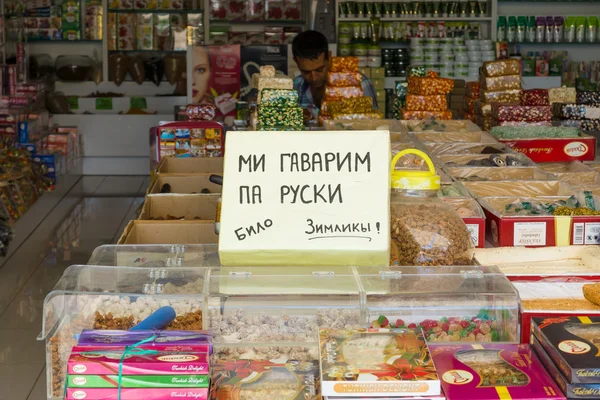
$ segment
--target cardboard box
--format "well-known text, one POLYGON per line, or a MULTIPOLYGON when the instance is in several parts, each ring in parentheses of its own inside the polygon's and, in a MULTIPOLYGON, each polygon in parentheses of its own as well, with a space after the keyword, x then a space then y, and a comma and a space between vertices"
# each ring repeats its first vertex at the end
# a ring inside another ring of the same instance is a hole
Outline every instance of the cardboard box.
POLYGON ((377 91, 377 96, 379 100, 380 95, 379 91, 386 89, 385 88, 385 80, 381 78, 371 78, 371 82, 375 90, 377 91))
POLYGON ((564 395, 571 399, 600 399, 600 384, 582 384, 578 383, 574 384, 568 382, 567 378, 561 373, 539 341, 533 334, 531 337, 531 345, 549 374, 561 389, 564 395))
POLYGON ((161 194, 157 195, 147 195, 145 202, 138 220, 169 220, 170 217, 182 218, 186 220, 199 220, 214 221, 216 217, 217 207, 220 198, 220 194, 161 194))
POLYGON ((205 173, 218 174, 222 175, 223 171, 223 157, 196 157, 190 158, 164 157, 157 166, 157 173, 162 174, 190 174, 205 173))
POLYGON ((213 221, 146 221, 136 220, 130 222, 125 229, 117 244, 218 244, 218 235, 215 234, 213 221))
POLYGON ((579 138, 544 138, 522 139, 502 139, 498 141, 503 143, 515 150, 526 155, 533 161, 537 163, 552 162, 587 161, 594 161, 596 156, 596 138, 593 136, 581 134, 579 138))
POLYGON ((549 399, 564 399, 560 390, 547 373, 528 345, 524 345, 489 343, 479 343, 475 344, 449 344, 439 345, 431 344, 430 349, 437 371, 440 376, 443 391, 448 399, 529 399, 534 400, 549 399), (491 373, 487 371, 499 371, 491 373))
POLYGON ((200 194, 203 189, 208 189, 212 193, 221 193, 222 186, 212 183, 209 178, 211 174, 169 174, 163 175, 159 174, 149 188, 147 194, 161 194, 161 189, 165 184, 169 184, 171 189, 169 193, 200 194))
POLYGON ((385 69, 380 67, 381 68, 371 68, 370 74, 370 78, 375 79, 385 79, 385 69))
POLYGON ((533 318, 531 324, 531 331, 556 365, 565 376, 568 382, 575 383, 600 384, 600 365, 598 361, 600 331, 600 317, 586 316, 582 315, 560 318, 533 318))

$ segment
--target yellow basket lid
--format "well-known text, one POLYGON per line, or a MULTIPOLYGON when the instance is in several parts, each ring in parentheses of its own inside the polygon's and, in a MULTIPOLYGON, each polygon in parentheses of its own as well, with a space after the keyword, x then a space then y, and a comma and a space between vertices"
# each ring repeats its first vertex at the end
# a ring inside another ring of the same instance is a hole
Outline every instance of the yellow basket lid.
POLYGON ((396 189, 421 190, 438 190, 440 187, 440 177, 436 173, 433 163, 426 153, 416 149, 405 149, 397 154, 392 160, 391 165, 391 188, 396 189), (428 167, 428 171, 402 170, 395 170, 396 163, 403 157, 410 154, 416 155, 424 160, 428 167))

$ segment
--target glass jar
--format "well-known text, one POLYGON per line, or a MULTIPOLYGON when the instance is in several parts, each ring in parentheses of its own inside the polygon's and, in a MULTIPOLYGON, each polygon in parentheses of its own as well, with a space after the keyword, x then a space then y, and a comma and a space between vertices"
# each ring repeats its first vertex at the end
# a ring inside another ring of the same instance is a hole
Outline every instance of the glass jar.
POLYGON ((391 207, 390 212, 391 246, 390 264, 401 266, 437 266, 470 265, 473 255, 473 246, 470 234, 464 222, 453 208, 436 195, 440 187, 440 177, 436 174, 432 161, 424 152, 414 149, 407 149, 400 152, 393 158, 391 166, 391 207), (409 157, 401 163, 410 167, 409 169, 396 170, 397 161, 405 157, 409 157), (422 170, 426 166, 428 170, 422 170))

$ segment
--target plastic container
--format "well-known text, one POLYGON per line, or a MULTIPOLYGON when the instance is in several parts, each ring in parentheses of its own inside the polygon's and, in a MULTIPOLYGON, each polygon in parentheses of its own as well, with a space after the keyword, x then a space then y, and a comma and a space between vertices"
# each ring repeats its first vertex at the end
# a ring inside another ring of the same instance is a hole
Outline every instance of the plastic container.
POLYGON ((441 62, 440 63, 440 68, 445 69, 449 69, 453 70, 455 67, 455 62, 453 61, 443 61, 441 62))
POLYGON ((425 45, 424 48, 424 53, 438 53, 439 51, 439 46, 437 45, 425 45))
POLYGON ((464 37, 455 37, 454 40, 454 44, 457 45, 463 46, 465 45, 465 41, 464 37))
POLYGON ((478 40, 465 40, 465 44, 467 47, 471 47, 478 48, 480 47, 480 41, 478 40))
POLYGON ((367 68, 368 66, 368 57, 366 56, 357 56, 358 63, 358 67, 361 68, 367 68))
POLYGON ((338 55, 341 56, 345 57, 353 55, 352 54, 352 46, 350 45, 345 44, 342 44, 338 45, 338 55))
POLYGON ((468 63, 469 60, 467 54, 465 53, 459 53, 455 54, 455 62, 458 63, 468 63))
POLYGON ((424 41, 425 45, 433 45, 437 47, 440 45, 441 41, 441 39, 439 38, 425 38, 424 41))
POLYGON ((470 52, 466 54, 469 60, 469 62, 477 62, 481 63, 482 59, 482 56, 480 52, 470 52))
POLYGON ((363 44, 354 44, 352 47, 352 51, 354 56, 360 57, 364 57, 368 55, 368 46, 363 44))
POLYGON ((482 56, 482 62, 486 62, 493 61, 497 58, 494 56, 482 56))
POLYGON ((486 50, 481 52, 482 56, 487 58, 494 57, 495 59, 496 53, 496 52, 492 50, 486 50))
POLYGON ((460 62, 455 62, 454 67, 456 69, 467 69, 469 68, 469 64, 468 63, 460 62))
POLYGON ((424 46, 423 45, 424 43, 424 39, 422 38, 416 37, 412 37, 410 40, 410 46, 411 48, 424 46))
POLYGON ((338 38, 338 43, 341 44, 351 44, 352 42, 352 36, 349 34, 340 34, 338 38))
POLYGON ((439 59, 441 62, 445 62, 449 61, 453 62, 455 59, 455 55, 451 53, 440 53, 439 55, 439 59))
POLYGON ((466 53, 468 52, 468 48, 466 46, 462 45, 456 45, 453 49, 453 50, 456 54, 461 53, 466 53))
POLYGON ((440 187, 440 177, 436 173, 431 159, 424 153, 415 149, 407 149, 398 153, 392 160, 391 169, 392 180, 391 185, 390 225, 391 229, 391 254, 390 265, 407 266, 470 265, 473 255, 473 249, 470 234, 462 220, 453 208, 436 195, 440 187), (428 167, 427 171, 416 170, 412 169, 396 170, 396 163, 405 156, 409 156, 423 159, 428 167))
POLYGON ((373 45, 368 47, 368 56, 377 56, 381 57, 382 55, 382 50, 379 46, 373 45))
POLYGON ((415 62, 421 62, 425 61, 424 54, 422 53, 416 53, 418 54, 411 55, 411 64, 413 64, 415 62))
POLYGON ((463 77, 461 78, 467 77, 470 75, 468 69, 460 68, 455 68, 455 77, 463 77))
POLYGON ((445 68, 440 68, 440 70, 439 72, 441 77, 454 77, 454 71, 453 69, 445 68))
POLYGON ((424 57, 424 61, 427 62, 438 62, 439 60, 439 54, 437 53, 426 53, 424 57))
MULTIPOLYGON (((380 68, 382 65, 382 57, 380 56, 368 56, 367 59, 367 67, 372 68, 380 68)), ((360 60, 359 63, 360 65, 360 60)))

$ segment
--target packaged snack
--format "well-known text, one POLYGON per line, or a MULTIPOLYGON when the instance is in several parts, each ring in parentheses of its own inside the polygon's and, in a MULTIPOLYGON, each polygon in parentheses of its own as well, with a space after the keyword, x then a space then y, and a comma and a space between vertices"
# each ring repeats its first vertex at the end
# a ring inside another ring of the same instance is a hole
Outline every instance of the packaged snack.
POLYGON ((549 93, 547 89, 531 89, 522 91, 521 96, 521 104, 527 106, 546 106, 550 105, 549 97, 549 93))
POLYGON ((293 107, 298 106, 298 102, 299 96, 297 90, 283 89, 263 89, 261 93, 260 106, 283 107, 293 107))
POLYGON ((520 66, 520 61, 515 59, 509 59, 505 60, 501 60, 484 62, 482 67, 485 77, 492 77, 508 75, 520 75, 521 71, 520 66))
POLYGON ((544 121, 551 121, 552 117, 552 106, 523 106, 516 104, 512 105, 510 104, 492 103, 492 117, 499 121, 535 122, 544 121))
POLYGON ((148 400, 158 400, 168 398, 179 398, 201 400, 208 400, 208 388, 123 388, 119 390, 118 388, 67 388, 65 400, 88 399, 109 399, 132 400, 137 400, 141 399, 148 400))
POLYGON ((526 42, 531 43, 537 42, 536 41, 536 20, 535 16, 531 16, 527 18, 526 37, 526 42))
POLYGON ((547 18, 546 16, 545 35, 545 42, 549 43, 553 42, 554 32, 554 18, 550 16, 548 16, 547 18))
POLYGON ((546 21, 545 17, 540 16, 536 18, 536 43, 540 43, 544 42, 545 32, 545 27, 546 21))
POLYGON ((452 113, 449 111, 410 111, 405 109, 401 109, 401 118, 405 120, 425 120, 429 119, 446 120, 452 120, 452 113))
POLYGON ((244 21, 246 17, 246 2, 239 0, 228 0, 227 3, 228 10, 227 11, 227 19, 235 21, 244 21))
POLYGON ((359 97, 364 95, 362 88, 353 86, 349 87, 335 87, 327 86, 325 94, 325 100, 330 101, 339 101, 345 98, 350 98, 359 97))
POLYGON ((293 20, 297 21, 302 19, 302 0, 284 0, 284 19, 289 20, 293 20))
POLYGON ((576 93, 576 100, 577 104, 595 104, 600 103, 600 92, 596 91, 581 91, 576 93))
POLYGON ((517 19, 517 24, 516 41, 520 43, 526 42, 525 41, 526 37, 527 17, 523 16, 519 16, 517 19))
POLYGON ((436 173, 428 156, 419 150, 407 149, 398 153, 392 161, 392 183, 390 213, 391 241, 391 250, 390 265, 409 266, 424 266, 469 265, 473 256, 471 237, 469 232, 460 217, 452 207, 437 197, 437 192, 440 188, 440 178, 436 173), (410 170, 395 170, 396 162, 405 156, 411 154, 417 155, 427 162, 429 168, 428 172, 419 171, 417 176, 411 176, 410 170))
POLYGON ((330 72, 358 72, 358 58, 354 57, 332 57, 331 61, 330 72))
POLYGON ((575 26, 576 24, 576 17, 572 16, 568 16, 566 20, 565 25, 565 29, 564 38, 565 42, 571 43, 575 42, 576 30, 575 26))
POLYGON ((406 99, 406 110, 411 111, 444 111, 448 110, 448 107, 446 95, 428 95, 430 96, 421 95, 407 94, 406 99))
POLYGON ((482 90, 482 95, 481 100, 486 103, 520 103, 521 93, 521 89, 512 89, 514 90, 496 91, 492 91, 482 90))
POLYGON ((479 98, 480 95, 481 85, 478 81, 474 81, 470 82, 466 82, 466 96, 468 97, 475 98, 479 98))
POLYGON ((475 103, 475 111, 477 115, 485 116, 487 117, 491 117, 491 103, 487 103, 480 101, 482 100, 477 100, 475 103))
MULTIPOLYGON (((136 376, 124 376, 120 378, 118 375, 88 375, 83 379, 79 379, 75 376, 67 376, 67 387, 72 388, 91 388, 95 389, 106 388, 115 388, 120 387, 124 389, 137 388, 151 389, 154 388, 176 388, 180 389, 187 388, 209 388, 209 379, 208 375, 183 375, 179 376, 175 375, 136 376)), ((147 391, 146 394, 151 391, 147 391)))
MULTIPOLYGON (((499 398, 522 399, 548 399, 563 400, 564 396, 532 351, 528 344, 503 344, 485 343, 480 345, 469 344, 451 345, 431 345, 431 353, 437 370, 441 377, 444 394, 450 399, 467 398, 495 399, 499 398)), ((484 335, 481 328, 475 336, 484 335)))
POLYGON ((553 106, 553 112, 555 117, 563 119, 579 120, 586 119, 600 119, 600 104, 584 104, 562 103, 555 103, 553 106))
POLYGON ((537 317, 532 318, 531 331, 558 368, 566 378, 568 382, 596 384, 600 382, 598 375, 597 355, 600 350, 600 334, 599 329, 600 317, 582 315, 578 317, 574 316, 570 317, 551 318, 537 317))
POLYGON ((264 0, 248 0, 246 8, 246 21, 261 21, 265 19, 265 15, 264 0))
POLYGON ((582 16, 576 18, 575 25, 575 42, 580 43, 586 42, 585 41, 586 21, 586 17, 582 16))
POLYGON ((257 90, 259 95, 257 100, 260 104, 263 89, 293 89, 293 80, 285 75, 277 75, 272 77, 255 74, 253 77, 253 85, 257 90))
POLYGON ((504 75, 506 76, 490 77, 481 77, 483 89, 491 91, 496 91, 517 89, 521 88, 521 75, 504 75))
POLYGON ((517 20, 515 16, 509 16, 508 19, 507 38, 507 42, 512 43, 516 41, 517 39, 517 20))
POLYGON ((548 89, 549 100, 551 104, 556 103, 575 103, 577 100, 577 93, 575 88, 564 86, 560 88, 552 88, 548 89))
POLYGON ((503 42, 507 40, 507 20, 506 16, 500 16, 498 17, 497 28, 497 40, 501 42, 503 42))
POLYGON ((373 111, 373 102, 371 96, 362 96, 358 97, 350 98, 332 102, 325 101, 322 103, 321 112, 325 114, 330 115, 333 113, 362 113, 369 112, 373 111))
POLYGON ((362 75, 358 72, 329 72, 327 78, 327 85, 332 86, 340 87, 347 86, 356 86, 360 87, 362 83, 362 75))
POLYGON ((375 110, 367 113, 332 113, 332 119, 337 120, 351 120, 372 119, 383 119, 384 117, 383 112, 375 110))
POLYGON ((586 26, 586 34, 585 34, 587 43, 588 42, 596 42, 598 19, 596 16, 589 16, 587 17, 586 26))
POLYGON ((555 43, 559 43, 563 41, 564 33, 564 18, 559 16, 554 18, 554 31, 553 40, 555 43))
POLYGON ((193 120, 198 120, 209 121, 214 119, 216 115, 216 106, 212 104, 191 104, 186 107, 186 112, 188 119, 193 120))
POLYGON ((292 107, 274 107, 264 106, 260 105, 258 109, 258 125, 266 127, 284 126, 297 127, 303 127, 303 112, 302 108, 298 106, 292 107))
POLYGON ((454 80, 445 78, 439 78, 437 72, 429 71, 426 77, 422 77, 412 76, 408 78, 408 92, 412 94, 427 95, 445 95, 450 93, 454 87, 454 80))
POLYGON ((283 20, 283 12, 284 2, 281 0, 265 0, 265 8, 266 20, 283 20))

